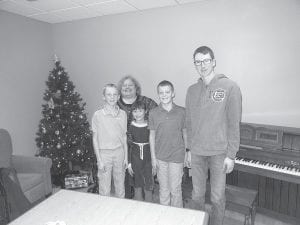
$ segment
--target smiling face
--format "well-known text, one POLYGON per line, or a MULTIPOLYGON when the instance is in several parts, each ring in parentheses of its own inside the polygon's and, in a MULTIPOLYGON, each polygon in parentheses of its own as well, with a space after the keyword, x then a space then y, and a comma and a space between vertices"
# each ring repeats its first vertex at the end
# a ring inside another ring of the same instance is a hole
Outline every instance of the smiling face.
POLYGON ((137 108, 133 110, 132 113, 133 117, 136 122, 144 122, 145 114, 145 110, 142 108, 137 108))
POLYGON ((137 94, 136 91, 136 87, 134 83, 131 79, 125 79, 121 87, 121 93, 122 97, 127 98, 135 98, 137 94))
POLYGON ((105 102, 106 103, 111 106, 115 106, 116 105, 119 98, 119 94, 117 88, 115 87, 106 87, 103 95, 103 98, 105 102))
POLYGON ((173 102, 173 97, 174 99, 175 94, 171 86, 167 85, 165 86, 159 86, 158 89, 158 95, 159 99, 162 104, 169 104, 173 102))
POLYGON ((215 68, 216 63, 215 59, 212 59, 209 53, 205 54, 199 53, 197 53, 194 58, 194 62, 196 69, 200 76, 204 79, 211 75, 214 71, 214 66, 215 68))

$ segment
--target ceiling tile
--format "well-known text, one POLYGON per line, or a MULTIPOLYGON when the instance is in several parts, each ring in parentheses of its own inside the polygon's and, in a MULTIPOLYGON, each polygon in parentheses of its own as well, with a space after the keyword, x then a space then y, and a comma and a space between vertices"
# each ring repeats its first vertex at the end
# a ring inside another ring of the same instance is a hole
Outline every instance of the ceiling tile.
POLYGON ((173 5, 177 5, 177 2, 174 0, 125 0, 129 3, 135 7, 141 10, 146 9, 160 7, 170 6, 173 5))
POLYGON ((44 13, 42 14, 37 14, 29 16, 31 18, 46 22, 51 23, 58 23, 63 22, 66 20, 63 18, 61 18, 55 15, 48 13, 44 13))
POLYGON ((175 0, 179 3, 182 4, 195 2, 208 1, 206 0, 175 0))
POLYGON ((33 8, 29 7, 25 5, 17 3, 18 2, 10 1, 0 1, 0 9, 4 10, 17 14, 21 15, 26 16, 33 14, 41 13, 43 11, 33 8))
POLYGON ((56 16, 64 18, 66 22, 67 21, 81 19, 94 17, 102 15, 94 11, 92 11, 84 7, 80 6, 79 7, 66 9, 64 10, 60 10, 51 12, 50 14, 52 14, 56 16))
POLYGON ((112 14, 123 13, 133 11, 134 11, 138 10, 124 1, 120 0, 116 0, 114 1, 105 2, 91 5, 88 6, 91 6, 96 10, 103 14, 104 15, 112 14))
POLYGON ((28 6, 45 11, 49 11, 58 10, 62 9, 75 7, 79 5, 68 0, 40 0, 36 1, 18 0, 12 0, 18 3, 24 4, 24 5, 28 6))
POLYGON ((194 2, 208 1, 210 0, 38 0, 34 1, 24 0, 0 0, 0 9, 8 11, 17 14, 30 17, 39 20, 51 23, 55 23, 86 18, 114 14, 123 13, 140 10, 169 6, 194 2))
POLYGON ((106 2, 110 0, 71 0, 72 2, 86 6, 87 5, 93 4, 106 2))

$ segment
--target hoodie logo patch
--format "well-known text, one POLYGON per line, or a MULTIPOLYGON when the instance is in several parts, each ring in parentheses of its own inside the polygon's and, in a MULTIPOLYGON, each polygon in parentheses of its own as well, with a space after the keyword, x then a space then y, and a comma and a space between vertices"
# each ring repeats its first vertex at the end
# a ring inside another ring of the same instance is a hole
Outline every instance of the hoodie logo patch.
POLYGON ((219 88, 220 89, 216 89, 213 93, 212 97, 213 101, 217 102, 221 102, 225 99, 226 93, 227 92, 223 89, 219 88))

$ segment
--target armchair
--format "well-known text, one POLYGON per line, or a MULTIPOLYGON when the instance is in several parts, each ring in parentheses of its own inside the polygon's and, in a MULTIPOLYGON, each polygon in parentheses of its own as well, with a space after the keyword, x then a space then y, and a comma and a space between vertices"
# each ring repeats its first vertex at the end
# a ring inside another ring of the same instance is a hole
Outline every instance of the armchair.
POLYGON ((31 203, 36 202, 44 198, 52 193, 52 187, 50 169, 52 165, 52 160, 48 158, 40 157, 29 156, 15 155, 12 154, 12 147, 11 138, 8 132, 4 129, 0 129, 0 167, 11 167, 15 169, 21 186, 21 188, 25 195, 31 203))

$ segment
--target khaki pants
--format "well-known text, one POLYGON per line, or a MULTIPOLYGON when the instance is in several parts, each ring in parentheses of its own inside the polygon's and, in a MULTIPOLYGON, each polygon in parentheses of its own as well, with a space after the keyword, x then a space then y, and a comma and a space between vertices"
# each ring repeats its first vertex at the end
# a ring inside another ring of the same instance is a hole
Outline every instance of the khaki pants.
POLYGON ((182 190, 181 186, 183 173, 183 163, 177 163, 167 162, 159 160, 157 160, 157 176, 159 183, 159 192, 160 204, 165 205, 169 205, 177 207, 183 207, 182 196, 182 190))
POLYGON ((120 198, 124 198, 125 196, 125 192, 124 181, 125 177, 124 158, 124 148, 120 147, 116 149, 101 149, 100 152, 101 160, 102 158, 105 168, 105 172, 98 171, 99 187, 99 194, 105 196, 110 196, 111 188, 111 178, 113 175, 113 181, 115 188, 115 196, 120 198))

